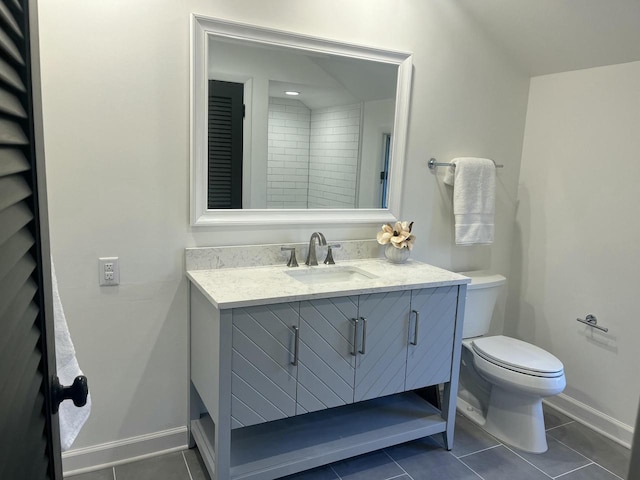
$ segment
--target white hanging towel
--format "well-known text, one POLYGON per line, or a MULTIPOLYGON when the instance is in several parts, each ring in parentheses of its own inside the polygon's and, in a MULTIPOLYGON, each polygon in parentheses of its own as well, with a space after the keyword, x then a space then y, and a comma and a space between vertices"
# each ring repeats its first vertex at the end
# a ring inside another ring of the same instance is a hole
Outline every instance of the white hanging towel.
MULTIPOLYGON (((54 267, 52 259, 51 264, 55 335, 55 340, 57 375, 61 384, 66 386, 72 384, 76 376, 83 374, 79 367, 76 357, 74 346, 71 339, 60 297, 54 267)), ((89 416, 91 408, 91 398, 89 394, 85 407, 76 407, 72 401, 67 400, 61 403, 59 409, 59 416, 61 447, 63 451, 69 449, 89 416)))
POLYGON ((455 221, 455 241, 457 245, 492 244, 494 239, 495 187, 495 163, 489 159, 469 157, 461 157, 452 160, 443 180, 446 184, 453 186, 453 205, 455 221))

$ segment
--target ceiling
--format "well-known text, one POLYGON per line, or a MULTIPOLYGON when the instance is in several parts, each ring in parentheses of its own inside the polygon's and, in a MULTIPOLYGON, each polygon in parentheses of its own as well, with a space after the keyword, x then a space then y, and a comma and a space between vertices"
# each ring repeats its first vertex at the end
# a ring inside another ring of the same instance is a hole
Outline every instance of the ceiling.
POLYGON ((640 60, 640 0, 456 0, 463 10, 480 25, 487 35, 503 48, 526 72, 533 76, 628 62, 640 60))
POLYGON ((330 85, 310 82, 303 84, 273 80, 269 80, 269 97, 288 98, 284 91, 292 90, 299 91, 300 95, 295 98, 312 110, 320 108, 378 100, 395 99, 398 69, 398 65, 353 58, 342 57, 335 55, 319 55, 313 52, 297 52, 287 48, 287 56, 298 56, 317 66, 335 82, 330 85))

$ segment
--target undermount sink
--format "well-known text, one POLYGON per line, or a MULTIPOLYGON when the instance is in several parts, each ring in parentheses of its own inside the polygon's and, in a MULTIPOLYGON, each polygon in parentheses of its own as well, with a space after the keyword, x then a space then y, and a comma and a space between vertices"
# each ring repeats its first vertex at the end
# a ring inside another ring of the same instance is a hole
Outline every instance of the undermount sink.
POLYGON ((314 284, 325 283, 344 282, 378 278, 378 276, 370 273, 357 267, 348 266, 340 267, 330 266, 328 267, 319 266, 296 270, 291 270, 284 272, 296 280, 306 284, 314 284))

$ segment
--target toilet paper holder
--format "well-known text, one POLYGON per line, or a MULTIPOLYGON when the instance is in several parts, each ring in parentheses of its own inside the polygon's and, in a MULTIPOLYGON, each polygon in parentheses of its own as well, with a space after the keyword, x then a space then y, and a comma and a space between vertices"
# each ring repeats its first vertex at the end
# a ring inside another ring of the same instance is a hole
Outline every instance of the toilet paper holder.
POLYGON ((576 320, 594 328, 602 331, 606 333, 608 332, 608 328, 607 328, 597 325, 597 318, 592 314, 588 314, 585 319, 577 318, 576 320))

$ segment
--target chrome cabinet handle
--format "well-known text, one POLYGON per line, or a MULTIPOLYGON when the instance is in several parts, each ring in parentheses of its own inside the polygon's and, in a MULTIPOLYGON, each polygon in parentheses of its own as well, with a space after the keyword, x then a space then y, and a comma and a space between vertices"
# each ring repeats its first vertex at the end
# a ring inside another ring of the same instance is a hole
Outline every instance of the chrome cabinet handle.
POLYGON ((359 321, 357 318, 353 318, 355 319, 352 319, 354 323, 354 330, 353 345, 353 349, 351 353, 354 356, 356 356, 358 352, 357 347, 358 333, 359 325, 359 321))
POLYGON ((361 320, 363 325, 362 330, 362 347, 360 351, 360 353, 364 355, 365 354, 366 342, 366 337, 367 319, 363 317, 360 317, 360 321, 361 320))
POLYGON ((416 317, 414 335, 414 339, 410 343, 413 345, 417 345, 418 343, 419 320, 419 312, 416 310, 412 310, 412 313, 414 313, 416 317))
POLYGON ((293 330, 294 334, 294 359, 291 363, 291 365, 296 366, 298 365, 299 351, 300 336, 299 335, 299 327, 295 326, 292 326, 291 329, 293 330))

